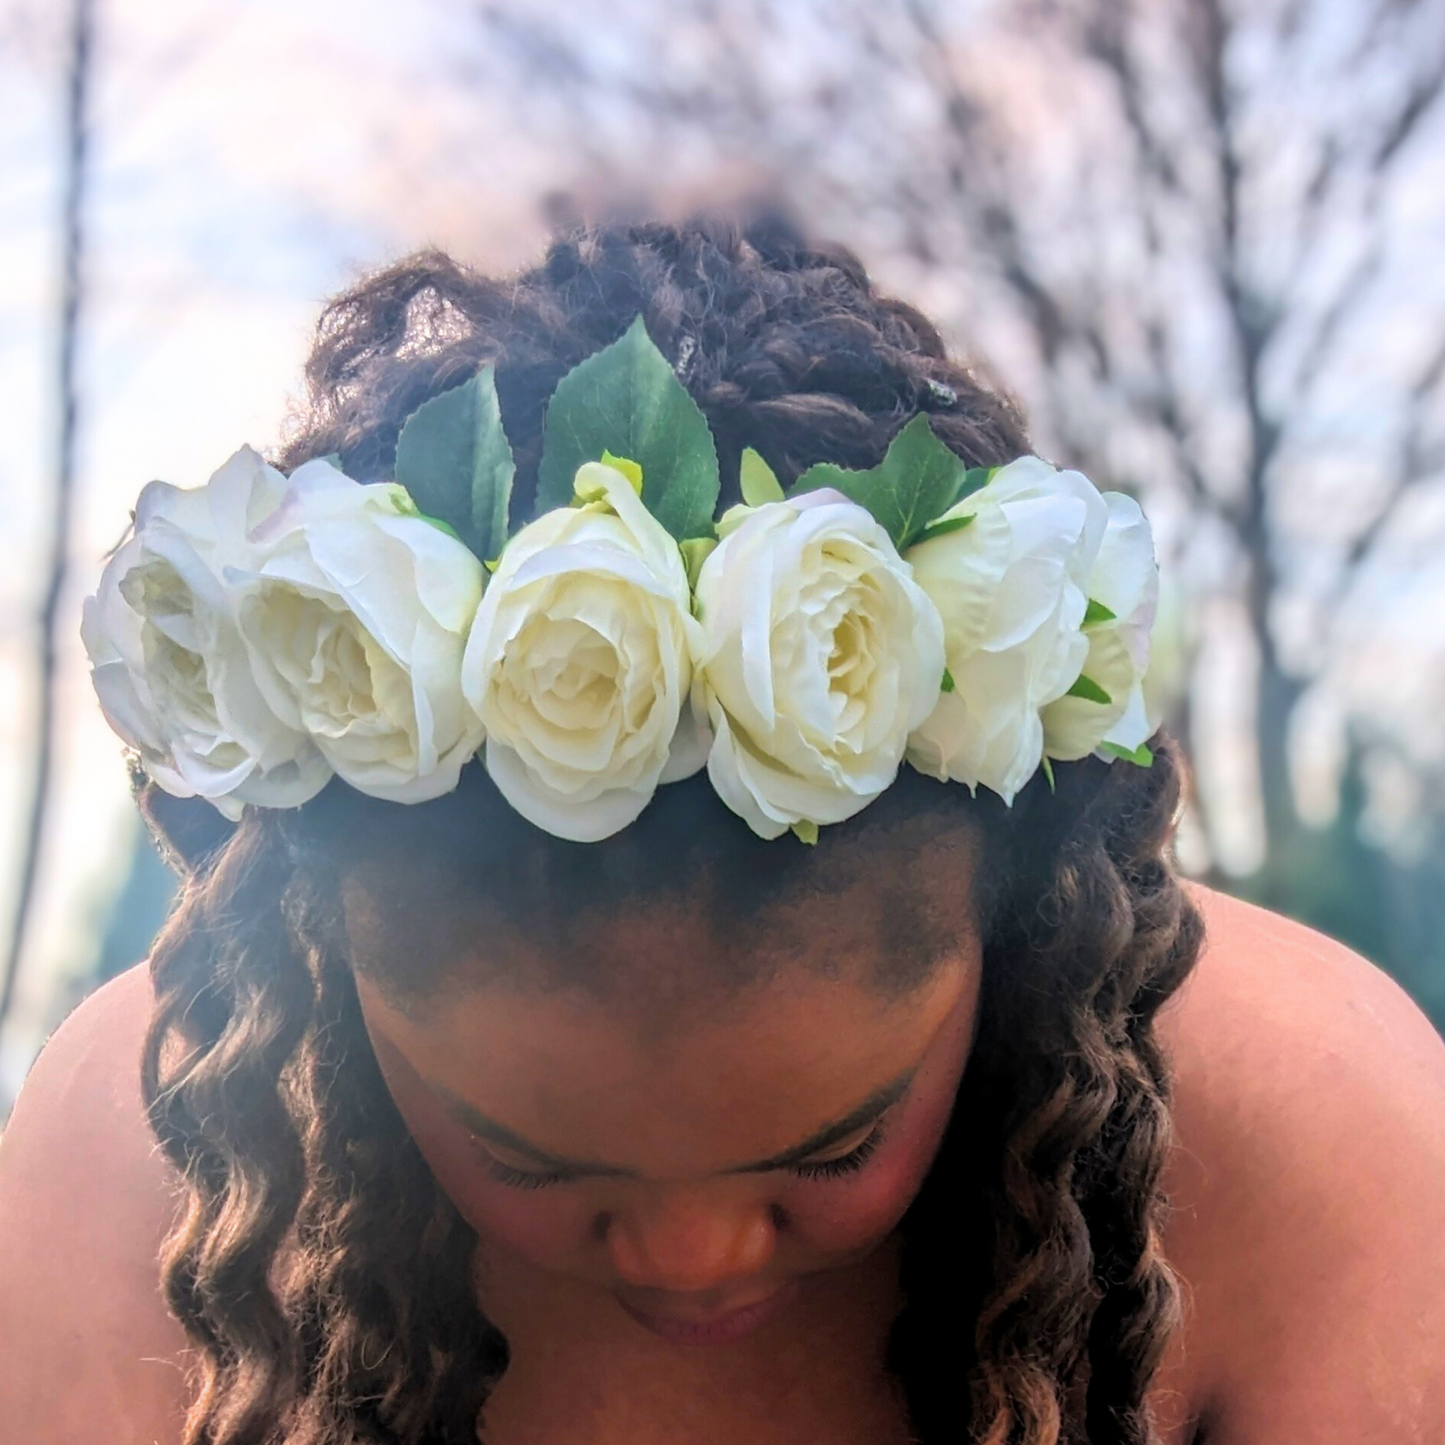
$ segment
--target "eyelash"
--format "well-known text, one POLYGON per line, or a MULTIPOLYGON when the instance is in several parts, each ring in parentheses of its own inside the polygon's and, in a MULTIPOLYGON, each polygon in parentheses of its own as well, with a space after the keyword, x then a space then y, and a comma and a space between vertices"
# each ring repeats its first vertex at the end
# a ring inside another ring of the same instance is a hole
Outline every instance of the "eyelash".
POLYGON ((516 1170, 489 1156, 487 1162, 488 1173, 496 1181, 510 1187, 521 1189, 537 1189, 561 1183, 567 1182, 570 1176, 561 1173, 533 1172, 516 1170))
MULTIPOLYGON (((807 1180, 833 1180, 860 1171, 882 1143, 887 1115, 883 1115, 875 1124, 871 1132, 849 1153, 831 1160, 793 1165, 789 1172, 807 1180)), ((487 1170, 492 1179, 509 1187, 520 1189, 538 1189, 568 1182, 573 1176, 557 1172, 534 1172, 517 1170, 490 1156, 487 1160, 487 1170)))
POLYGON ((791 1172, 803 1178, 811 1180, 830 1180, 839 1178, 861 1170, 874 1154, 883 1140, 886 1114, 876 1122, 871 1132, 849 1153, 838 1158, 811 1164, 806 1163, 793 1166, 791 1172))

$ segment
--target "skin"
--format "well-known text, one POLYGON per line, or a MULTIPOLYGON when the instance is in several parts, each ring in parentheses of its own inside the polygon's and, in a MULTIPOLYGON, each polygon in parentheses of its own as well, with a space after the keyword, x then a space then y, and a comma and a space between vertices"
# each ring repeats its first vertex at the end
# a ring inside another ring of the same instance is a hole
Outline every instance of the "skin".
MULTIPOLYGON (((924 989, 881 1009, 875 993, 858 985, 792 974, 680 1029, 658 1029, 651 1019, 603 1013, 592 1000, 489 990, 465 997, 434 1027, 417 1026, 367 990, 365 1008, 379 1058, 404 1116, 443 1186, 488 1243, 481 1270, 483 1305, 510 1336, 515 1365, 493 1410, 531 1418, 557 1395, 554 1380, 532 1400, 524 1392, 531 1360, 555 1356, 562 1319, 573 1355, 591 1358, 604 1340, 613 1359, 605 1375, 615 1387, 637 1366, 656 1359, 658 1341, 731 1351, 730 1371, 778 1357, 858 1287, 876 1288, 868 1257, 889 1234, 922 1183, 946 1124, 974 1023, 979 974, 976 953, 949 960, 924 989), (748 1313, 756 1306, 772 1313, 755 1323, 748 1313)), ((886 1316, 879 1310, 852 1342, 879 1410, 892 1398, 872 1361, 886 1316)))
POLYGON ((889 1233, 920 1186, 941 1138, 970 1041, 978 974, 952 960, 923 990, 884 1009, 865 988, 791 976, 686 1029, 662 1035, 633 1019, 608 1015, 587 999, 487 990, 469 994, 432 1027, 416 1025, 363 985, 364 1008, 379 1060, 405 1120, 446 1191, 482 1236, 533 1265, 677 1318, 715 1314, 812 1273, 854 1262, 889 1233), (765 1167, 785 1155, 795 1163, 765 1167))
MULTIPOLYGON (((931 1098, 966 1051, 967 959, 942 969, 936 997, 904 1002, 884 1028, 877 998, 860 1054, 853 1027, 869 991, 858 979, 831 979, 819 994, 786 979, 712 1017, 592 1010, 589 1028, 574 1000, 488 991, 456 1001, 458 1040, 429 1050, 410 1021, 373 995, 364 1004, 384 1068, 424 1147, 470 1214, 504 1223, 512 1205, 472 1173, 479 1165, 425 1077, 543 1148, 633 1171, 523 1193, 549 1212, 538 1226, 519 1213, 481 1260, 482 1296, 514 1341, 515 1361, 489 1413, 489 1440, 631 1442, 818 1439, 845 1445, 901 1438, 871 1355, 897 1301, 887 1223, 933 1144, 931 1098), (854 1104, 918 1050, 917 1113, 856 1177, 825 1185, 727 1171, 793 1145, 854 1104), (661 1337, 619 1310, 619 1291, 640 1290, 652 1308, 713 1305, 736 1289, 799 1277, 787 1308, 739 1339, 700 1347, 661 1337), (820 1036, 807 1059, 757 1037, 790 1008, 814 1027, 777 1037, 820 1036), (791 1207, 792 1230, 763 1228, 774 1204, 791 1207), (588 1230, 600 1212, 612 1216, 593 1246, 588 1230), (838 1008, 825 1037, 816 1009, 838 1008), (491 1026, 489 1049, 464 1046, 491 1026), (583 1104, 567 1083, 594 1083, 583 1104)), ((1400 989, 1357 955, 1304 927, 1195 886, 1210 934, 1199 968, 1160 1018, 1176 1067, 1176 1141, 1164 1179, 1175 1206, 1163 1247, 1185 1284, 1187 1313, 1151 1395, 1167 1444, 1249 1445, 1261 1440, 1429 1442, 1445 1433, 1445 1047, 1400 989)), ((150 1146, 135 1091, 134 1062, 150 1001, 146 975, 136 970, 93 997, 63 1026, 34 1070, 0 1149, 0 1415, 28 1442, 89 1440, 99 1419, 116 1445, 179 1441, 185 1344, 158 1297, 152 1261, 176 1199, 175 1183, 150 1146)))
MULTIPOLYGON (((347 918, 364 1014, 379 1063, 402 1114, 439 1181, 485 1242, 479 1273, 483 1306, 510 1338, 513 1363, 487 1413, 497 1439, 546 1437, 553 1415, 557 1435, 580 1432, 572 1401, 591 1400, 590 1436, 637 1438, 633 1412, 657 1391, 658 1353, 707 1345, 727 1362, 683 1360, 687 1399, 807 1395, 834 1439, 867 1425, 868 1440, 904 1439, 901 1407, 877 1360, 898 1301, 887 1255, 875 1257, 920 1187, 942 1138, 975 1028, 983 958, 965 903, 951 903, 947 944, 923 986, 894 998, 870 976, 885 925, 882 906, 907 904, 855 886, 845 897, 819 895, 790 906, 776 923, 790 955, 783 969, 742 991, 703 983, 727 978, 734 939, 699 936, 692 907, 656 908, 587 930, 587 974, 615 981, 611 988, 542 991, 525 983, 546 971, 528 938, 488 919, 471 936, 485 941, 485 965, 519 982, 465 990, 425 1013, 391 1004, 369 979, 415 942, 415 931, 377 925, 364 891, 346 890, 347 918), (812 1344, 837 1315, 858 1321, 820 1376, 812 1344), (558 1361, 588 1363, 571 1389, 558 1388, 558 1361), (745 1380, 775 1382, 760 1393, 745 1380)), ((919 883, 929 898, 960 899, 969 863, 959 838, 921 848, 919 883)), ((458 977, 477 976, 484 961, 456 957, 458 977)))

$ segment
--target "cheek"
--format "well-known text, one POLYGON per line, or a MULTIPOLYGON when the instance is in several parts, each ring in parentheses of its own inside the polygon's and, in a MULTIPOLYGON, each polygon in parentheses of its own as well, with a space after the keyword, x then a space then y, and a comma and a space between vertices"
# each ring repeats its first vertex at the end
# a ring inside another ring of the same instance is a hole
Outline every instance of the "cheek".
POLYGON ((432 1132, 420 1124, 413 1132, 437 1180, 468 1224, 483 1238, 503 1244, 540 1267, 561 1270, 577 1267, 581 1243, 587 1233, 587 1217, 576 1190, 563 1188, 517 1189, 492 1179, 470 1143, 458 1142, 451 1127, 432 1132))
POLYGON ((469 1225, 482 1237, 502 1242, 543 1268, 569 1269, 579 1254, 579 1242, 586 1236, 587 1220, 574 1191, 550 1189, 518 1190, 491 1179, 477 1152, 454 1125, 439 1116, 404 1075, 387 1070, 393 1096, 412 1137, 439 1184, 469 1225))
POLYGON ((869 1248, 890 1233, 918 1194, 938 1148, 950 1112, 951 1094, 930 1100, 918 1100, 894 1121, 876 1153, 861 1171, 832 1180, 800 1180, 786 1190, 779 1200, 801 1242, 821 1252, 845 1253, 869 1248))
POLYGON ((786 1189, 777 1200, 786 1215, 793 1234, 806 1248, 831 1255, 865 1250, 883 1239, 900 1219, 916 1193, 921 1178, 900 1159, 878 1157, 856 1175, 829 1181, 802 1180, 786 1189))
POLYGON ((448 1191, 471 1226, 488 1242, 499 1244, 541 1268, 555 1271, 578 1272, 585 1268, 583 1245, 588 1236, 588 1215, 580 1205, 575 1190, 563 1189, 520 1190, 483 1178, 479 1181, 474 1179, 448 1191))

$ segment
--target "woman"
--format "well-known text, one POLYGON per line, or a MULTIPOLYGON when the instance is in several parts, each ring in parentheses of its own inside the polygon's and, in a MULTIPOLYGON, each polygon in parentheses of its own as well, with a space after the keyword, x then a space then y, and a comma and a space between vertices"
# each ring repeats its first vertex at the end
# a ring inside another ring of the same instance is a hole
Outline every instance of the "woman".
POLYGON ((1107 688, 1068 682, 1115 664, 1136 685, 1141 657, 1076 561, 1140 539, 1128 505, 1034 461, 1015 413, 952 360, 924 317, 875 292, 855 260, 774 227, 613 227, 560 240, 534 272, 499 283, 427 254, 364 282, 327 309, 310 367, 311 408, 278 473, 239 453, 206 494, 242 506, 246 547, 189 493, 143 495, 132 562, 112 564, 86 631, 103 705, 134 748, 138 802, 184 883, 149 962, 90 999, 51 1041, 17 1107, 0 1156, 0 1417, 15 1442, 732 1442, 1230 1442, 1445 1439, 1445 1051, 1418 1011, 1372 966, 1318 934, 1176 878, 1169 857, 1183 764, 1167 735, 1137 749, 1107 688), (969 652, 959 557, 1028 528, 1007 501, 1048 504, 1009 614, 1017 635, 969 652), (692 493, 659 492, 657 454, 705 469, 710 444, 722 485, 720 535, 677 521, 692 493), (234 686, 230 730, 199 747, 153 736, 164 669, 172 710, 217 714, 207 687, 234 686), (925 474, 959 500, 884 535, 873 521, 925 474), (785 715, 823 704, 849 746, 822 756, 785 715), (121 603, 154 621, 139 663, 107 631, 121 603), (628 407, 635 453, 571 442, 628 407), (1081 701, 1110 712, 1113 748, 1077 743, 1081 701), (369 561, 407 537, 407 586, 369 561), (462 456, 468 495, 427 491, 462 456), (392 477, 363 523, 341 508, 392 477), (972 746, 990 705, 1009 726, 972 746), (746 646, 762 606, 772 652, 746 646), (813 541, 788 553, 779 529, 808 527, 813 541), (1002 656, 1022 680, 987 691, 1002 656))

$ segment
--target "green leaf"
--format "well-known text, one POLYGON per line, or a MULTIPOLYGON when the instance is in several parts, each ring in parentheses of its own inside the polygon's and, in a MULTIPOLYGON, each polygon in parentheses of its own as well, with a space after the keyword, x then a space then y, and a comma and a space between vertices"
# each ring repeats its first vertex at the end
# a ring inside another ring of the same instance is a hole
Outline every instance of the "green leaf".
POLYGON ((1097 682, 1082 673, 1065 695, 1077 697, 1097 703, 1107 705, 1112 703, 1112 698, 1097 682))
POLYGON ((1153 754, 1146 744, 1140 744, 1136 750, 1130 750, 1114 743, 1105 741, 1100 744, 1101 749, 1118 757, 1142 767, 1151 767, 1153 759, 1153 754))
POLYGON ((867 509, 888 532, 901 553, 926 531, 927 527, 958 501, 968 473, 962 461, 933 433, 928 417, 921 413, 913 417, 893 438, 882 462, 870 470, 849 470, 830 463, 819 463, 807 469, 797 480, 791 495, 831 486, 867 509))
POLYGON ((743 448, 740 463, 740 490, 743 501, 753 508, 767 503, 784 500, 784 492, 774 472, 766 461, 754 448, 743 448))
POLYGON ((426 523, 458 540, 463 540, 453 526, 441 518, 422 512, 406 488, 395 482, 387 484, 389 499, 399 515, 411 517, 426 523))
POLYGON ((963 482, 955 502, 983 488, 1001 468, 994 466, 992 467, 978 467, 970 468, 965 472, 963 482))
POLYGON ((718 539, 709 537, 687 538, 678 544, 682 555, 690 586, 695 590, 702 566, 708 556, 718 545, 718 539))
POLYGON ((1097 623, 1116 620, 1118 616, 1104 604, 1095 599, 1089 598, 1086 610, 1081 626, 1088 627, 1097 623))
POLYGON ((643 476, 642 469, 638 463, 630 458, 615 456, 605 449, 600 459, 603 464, 611 467, 626 477, 636 494, 640 497, 643 489, 643 476))
POLYGON ((1055 778, 1050 758, 1045 754, 1041 759, 1041 767, 1047 780, 1049 787, 1051 793, 1056 793, 1056 787, 1055 778))
POLYGON ((916 544, 932 540, 937 537, 965 528, 973 522, 976 514, 970 513, 964 515, 943 519, 929 524, 916 538, 916 544))
POLYGON ((717 520, 714 526, 715 535, 719 539, 724 539, 750 516, 754 509, 745 502, 739 502, 727 508, 717 520))
POLYGON ((956 684, 951 672, 945 667, 942 677, 941 684, 941 692, 946 693, 950 693, 955 690, 956 684))
POLYGON ((585 462, 600 460, 605 451, 634 461, 643 469, 643 502, 663 526, 678 540, 710 534, 720 485, 716 449, 705 417, 648 335, 640 315, 619 340, 584 360, 559 382, 546 410, 537 497, 539 509, 546 510, 570 503, 576 470, 585 462))
POLYGON ((443 519, 427 515, 418 511, 417 515, 419 519, 460 541, 465 541, 455 529, 443 519))
POLYGON ((493 369, 490 364, 463 383, 427 401, 407 418, 397 441, 394 478, 408 490, 421 512, 448 523, 479 558, 497 556, 507 539, 508 507, 515 462, 501 422, 493 369))
POLYGON ((791 825, 791 831, 804 843, 810 845, 817 845, 819 834, 819 825, 813 820, 802 820, 791 825))

